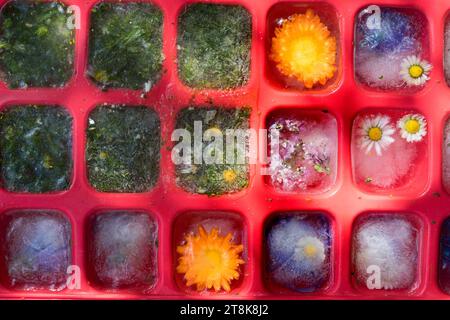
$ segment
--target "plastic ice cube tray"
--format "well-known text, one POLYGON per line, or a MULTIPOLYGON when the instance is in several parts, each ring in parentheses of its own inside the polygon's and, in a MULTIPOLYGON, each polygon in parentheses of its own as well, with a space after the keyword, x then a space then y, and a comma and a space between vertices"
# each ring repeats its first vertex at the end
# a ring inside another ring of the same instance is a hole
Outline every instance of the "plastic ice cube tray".
MULTIPOLYGON (((443 65, 444 22, 450 6, 450 0, 423 1, 379 0, 374 4, 415 8, 424 13, 428 21, 430 52, 430 61, 434 66, 430 80, 423 90, 411 94, 369 91, 355 82, 353 60, 354 21, 359 10, 373 3, 363 0, 294 1, 258 0, 212 0, 208 3, 243 5, 252 17, 251 79, 246 86, 232 91, 208 90, 193 90, 182 84, 177 74, 177 17, 185 6, 194 1, 178 0, 153 0, 163 13, 164 19, 163 33, 164 71, 161 79, 143 99, 139 91, 113 89, 103 92, 86 77, 90 9, 99 1, 95 0, 64 0, 64 4, 80 6, 81 28, 76 31, 74 76, 66 86, 60 89, 36 88, 10 91, 4 83, 0 83, 0 108, 15 104, 54 104, 66 107, 73 117, 73 179, 69 190, 52 194, 23 194, 0 191, 0 213, 16 209, 51 209, 64 212, 72 223, 73 263, 81 267, 81 289, 56 292, 42 291, 16 291, 0 286, 0 298, 115 298, 119 299, 140 298, 147 299, 212 298, 329 299, 366 299, 379 298, 446 299, 450 297, 441 291, 438 284, 439 237, 441 224, 449 214, 450 196, 443 190, 441 176, 441 149, 444 125, 450 110, 450 89, 444 80, 443 65), (251 177, 249 187, 239 193, 214 197, 190 194, 177 187, 170 149, 170 136, 174 126, 177 112, 190 104, 203 105, 212 101, 217 105, 231 107, 247 105, 252 108, 250 124, 254 129, 264 128, 269 113, 282 108, 287 114, 296 110, 327 110, 336 117, 338 124, 338 170, 336 182, 329 191, 321 194, 281 194, 267 184, 267 180, 259 174, 262 165, 251 165, 251 177), (88 184, 85 156, 86 130, 89 112, 96 106, 103 103, 143 105, 155 108, 160 118, 162 139, 160 175, 156 186, 149 192, 133 194, 99 193, 88 184), (420 176, 424 187, 383 194, 370 194, 357 187, 352 174, 350 147, 352 123, 358 112, 369 107, 416 109, 426 116, 429 125, 428 164, 420 167, 420 176), (107 209, 145 210, 154 216, 158 224, 158 277, 154 289, 145 293, 122 290, 111 291, 96 289, 87 279, 86 233, 88 217, 95 213, 107 209), (241 215, 244 222, 248 258, 242 280, 236 288, 229 293, 198 293, 180 288, 176 281, 173 226, 176 218, 192 211, 231 211, 241 215), (272 214, 281 211, 322 211, 330 217, 333 232, 332 247, 332 273, 329 287, 314 294, 277 294, 269 291, 263 275, 263 230, 265 222, 272 214), (419 247, 419 270, 415 288, 411 291, 378 291, 362 290, 355 285, 351 273, 351 237, 353 223, 358 216, 368 212, 396 212, 409 214, 422 224, 419 247), (311 6, 317 11, 324 10, 333 18, 340 44, 339 66, 336 78, 323 89, 311 91, 287 89, 280 85, 269 64, 267 53, 273 16, 288 15, 297 4, 311 6)), ((0 6, 7 2, 0 0, 0 6)))

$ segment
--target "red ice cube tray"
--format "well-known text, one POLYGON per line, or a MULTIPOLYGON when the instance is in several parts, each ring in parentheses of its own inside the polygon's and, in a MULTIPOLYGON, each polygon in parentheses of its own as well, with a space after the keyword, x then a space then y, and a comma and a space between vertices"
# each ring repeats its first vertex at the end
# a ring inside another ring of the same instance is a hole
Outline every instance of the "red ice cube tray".
MULTIPOLYGON (((450 195, 444 191, 441 178, 441 150, 444 123, 450 112, 450 89, 444 80, 443 65, 444 22, 450 7, 450 0, 383 0, 373 3, 363 0, 292 1, 260 0, 215 0, 207 2, 245 6, 252 16, 251 78, 246 86, 232 91, 206 90, 193 90, 182 84, 177 74, 176 57, 177 18, 182 9, 195 1, 177 0, 152 0, 164 14, 163 49, 165 57, 163 77, 144 99, 139 91, 117 90, 102 91, 86 77, 90 10, 99 0, 63 0, 66 5, 77 5, 81 10, 81 28, 76 31, 75 72, 70 82, 62 89, 34 88, 23 90, 9 90, 4 83, 0 83, 0 109, 12 104, 56 104, 66 107, 73 116, 73 151, 74 167, 72 183, 69 190, 52 194, 20 194, 0 190, 0 213, 15 209, 54 209, 65 213, 71 220, 73 231, 73 263, 81 267, 81 289, 57 292, 39 291, 28 292, 11 290, 0 286, 0 298, 53 298, 170 299, 193 298, 346 299, 408 298, 415 299, 446 299, 450 298, 440 290, 437 279, 440 228, 444 219, 449 216, 450 195), (193 102, 199 106, 212 101, 217 105, 229 107, 248 105, 252 108, 250 123, 253 129, 265 128, 268 113, 280 108, 287 110, 308 109, 327 110, 336 117, 338 124, 338 170, 336 184, 328 191, 319 195, 283 194, 270 187, 260 172, 261 164, 251 165, 250 187, 238 193, 216 197, 190 194, 176 186, 174 165, 171 160, 170 135, 174 127, 177 112, 193 102), (134 194, 104 193, 97 192, 88 184, 85 156, 86 131, 88 115, 95 105, 106 103, 152 106, 158 112, 162 125, 161 167, 158 183, 150 192, 134 194), (423 90, 413 93, 369 91, 355 82, 353 60, 354 21, 358 11, 371 4, 416 8, 427 17, 430 43, 430 60, 434 67, 430 80, 423 90), (427 118, 429 127, 427 164, 419 174, 425 186, 391 194, 370 194, 357 187, 352 176, 350 145, 352 123, 358 112, 369 107, 417 109, 427 118), (86 276, 86 222, 91 214, 105 209, 145 210, 152 214, 158 222, 158 277, 156 285, 151 291, 143 293, 120 290, 113 292, 96 289, 86 276), (245 272, 239 286, 227 294, 200 294, 180 288, 176 281, 173 225, 177 217, 191 211, 232 211, 243 216, 248 257, 245 272), (313 294, 275 294, 266 288, 263 271, 263 227, 267 218, 277 211, 323 211, 330 217, 333 230, 332 249, 332 273, 329 287, 313 294), (325 2, 335 20, 340 45, 339 70, 332 84, 319 91, 301 91, 285 88, 279 84, 268 62, 267 47, 270 40, 270 18, 273 6, 283 14, 288 13, 293 4, 308 4, 320 9, 325 2), (378 212, 406 212, 422 225, 417 283, 413 291, 376 291, 362 290, 354 285, 351 274, 351 231, 355 219, 363 213, 378 212)), ((0 7, 8 1, 0 0, 0 7)))

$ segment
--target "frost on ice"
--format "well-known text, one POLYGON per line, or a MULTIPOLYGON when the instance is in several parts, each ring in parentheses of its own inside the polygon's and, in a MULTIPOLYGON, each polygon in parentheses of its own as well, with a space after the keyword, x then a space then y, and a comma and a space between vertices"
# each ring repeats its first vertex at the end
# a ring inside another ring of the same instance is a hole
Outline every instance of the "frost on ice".
POLYGON ((444 42, 445 47, 444 48, 444 66, 445 78, 448 85, 450 85, 450 18, 447 18, 445 25, 444 42))
POLYGON ((336 120, 330 115, 319 113, 319 116, 311 117, 303 116, 278 116, 273 118, 269 123, 269 135, 270 161, 269 172, 272 185, 277 189, 281 191, 291 192, 312 191, 326 191, 334 182, 336 178, 337 154, 337 127, 336 120))
POLYGON ((424 59, 428 59, 427 30, 426 20, 422 13, 415 10, 376 6, 380 11, 365 10, 360 12, 355 23, 355 76, 360 83, 370 87, 385 90, 390 90, 402 88, 408 85, 413 86, 419 86, 428 80, 428 66, 432 67, 424 59), (402 64, 409 57, 414 57, 423 62, 423 69, 413 69, 411 75, 408 71, 405 76, 401 76, 402 64), (420 72, 419 76, 414 71, 420 72), (374 21, 378 23, 370 23, 374 21))
POLYGON ((290 214, 283 214, 278 217, 270 224, 267 234, 267 255, 268 263, 267 270, 270 281, 277 286, 300 292, 312 292, 323 288, 327 283, 329 279, 331 270, 330 256, 332 236, 328 219, 323 214, 312 214, 292 213, 290 214))
POLYGON ((359 221, 355 229, 353 237, 353 266, 357 282, 364 287, 368 285, 367 281, 371 274, 369 271, 374 266, 380 269, 380 287, 376 289, 410 289, 414 284, 417 275, 419 230, 405 217, 401 215, 388 213, 390 214, 373 214, 366 217, 359 221))
POLYGON ((442 226, 440 238, 440 253, 439 274, 439 283, 442 290, 449 294, 450 294, 450 218, 447 218, 444 222, 442 226))
POLYGON ((392 110, 381 113, 377 112, 368 112, 358 115, 354 121, 352 137, 352 155, 353 169, 356 182, 370 191, 385 190, 390 190, 406 186, 414 180, 422 160, 426 157, 427 125, 425 118, 421 115, 413 112, 408 113, 401 111, 392 110))
POLYGON ((100 214, 94 217, 91 227, 90 254, 90 267, 92 269, 94 279, 100 286, 110 288, 150 287, 154 284, 156 277, 156 256, 157 226, 147 213, 135 212, 114 211, 100 214))
POLYGON ((444 188, 446 189, 447 193, 450 193, 450 118, 446 123, 444 130, 443 150, 442 159, 443 164, 442 165, 442 177, 444 188))
POLYGON ((71 264, 71 226, 69 220, 58 212, 30 211, 18 211, 6 214, 4 221, 5 228, 2 238, 2 243, 4 255, 3 259, 7 274, 7 286, 23 290, 45 289, 54 291, 61 290, 66 286, 67 274, 67 269, 71 264))

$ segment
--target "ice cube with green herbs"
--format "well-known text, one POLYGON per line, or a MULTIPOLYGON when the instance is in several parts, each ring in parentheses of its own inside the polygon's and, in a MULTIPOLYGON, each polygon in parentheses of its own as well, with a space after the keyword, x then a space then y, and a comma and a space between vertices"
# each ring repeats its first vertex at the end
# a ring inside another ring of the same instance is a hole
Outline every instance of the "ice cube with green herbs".
POLYGON ((189 5, 182 12, 179 17, 177 46, 178 56, 178 69, 179 77, 187 86, 202 89, 230 89, 243 86, 249 81, 250 73, 250 61, 252 21, 251 16, 245 8, 235 5, 223 5, 198 3, 189 5))
POLYGON ((45 87, 62 87, 71 79, 73 73, 75 33, 72 14, 66 5, 58 2, 24 1, 10 1, 3 7, 0 17, 0 79, 6 82, 10 88, 45 87))
POLYGON ((102 2, 94 7, 91 14, 91 24, 89 46, 89 62, 88 75, 98 85, 105 88, 123 88, 148 91, 157 82, 161 75, 163 58, 162 47, 162 37, 163 17, 161 11, 156 7, 148 3, 120 3, 102 2))
POLYGON ((160 123, 157 113, 148 107, 140 106, 110 105, 104 105, 96 108, 89 114, 87 134, 86 158, 88 169, 88 175, 90 183, 94 188, 102 192, 128 192, 135 193, 149 191, 155 184, 158 178, 159 172, 160 148, 160 123))
POLYGON ((248 133, 249 125, 250 109, 246 107, 242 108, 200 107, 188 107, 179 112, 176 122, 176 129, 182 129, 190 138, 182 136, 175 144, 172 153, 176 155, 176 181, 179 186, 188 192, 213 196, 241 191, 247 187, 249 182, 249 160, 248 156, 249 144, 249 137, 248 133), (200 137, 194 132, 201 125, 200 137), (196 144, 201 146, 198 153, 196 144), (221 136, 222 141, 217 137, 221 136))
POLYGON ((16 192, 44 193, 64 190, 68 189, 71 182, 72 172, 72 119, 69 113, 62 107, 50 106, 27 105, 9 107, 0 114, 0 158, 2 182, 4 188, 9 191, 16 192))

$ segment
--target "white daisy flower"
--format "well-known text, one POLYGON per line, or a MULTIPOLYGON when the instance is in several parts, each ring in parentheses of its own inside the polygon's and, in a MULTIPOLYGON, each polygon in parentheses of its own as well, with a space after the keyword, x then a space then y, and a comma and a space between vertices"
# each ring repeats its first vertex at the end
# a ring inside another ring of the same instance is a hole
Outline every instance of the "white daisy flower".
POLYGON ((362 122, 357 132, 360 147, 366 150, 367 155, 373 148, 378 156, 382 155, 382 150, 386 149, 389 145, 395 141, 392 136, 395 132, 395 128, 390 124, 390 117, 381 115, 373 116, 371 115, 362 120, 362 122))
POLYGON ((308 262, 310 264, 314 265, 318 265, 322 264, 326 257, 325 254, 325 247, 321 240, 316 237, 309 236, 305 236, 300 238, 297 242, 295 249, 295 256, 298 261, 308 262))
POLYGON ((433 66, 429 62, 422 60, 416 56, 409 56, 402 60, 400 74, 407 85, 411 85, 419 86, 423 84, 430 79, 429 74, 433 66))
POLYGON ((401 133, 401 137, 409 142, 418 142, 422 140, 425 135, 426 137, 427 131, 427 124, 425 119, 422 115, 418 114, 408 114, 399 119, 397 123, 397 127, 399 128, 401 133))

